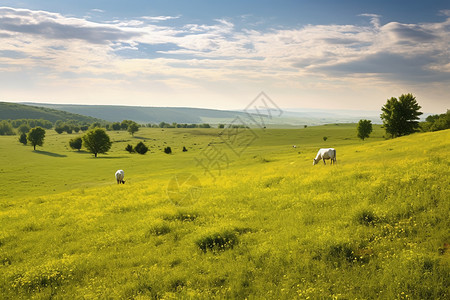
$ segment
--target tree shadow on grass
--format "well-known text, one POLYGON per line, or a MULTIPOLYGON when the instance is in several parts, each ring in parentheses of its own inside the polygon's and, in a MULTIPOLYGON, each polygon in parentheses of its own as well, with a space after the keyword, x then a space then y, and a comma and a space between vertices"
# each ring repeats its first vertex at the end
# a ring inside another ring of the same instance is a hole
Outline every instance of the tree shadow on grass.
POLYGON ((67 157, 67 155, 57 154, 59 153, 54 153, 46 151, 39 150, 35 150, 32 152, 45 155, 53 157, 67 157))

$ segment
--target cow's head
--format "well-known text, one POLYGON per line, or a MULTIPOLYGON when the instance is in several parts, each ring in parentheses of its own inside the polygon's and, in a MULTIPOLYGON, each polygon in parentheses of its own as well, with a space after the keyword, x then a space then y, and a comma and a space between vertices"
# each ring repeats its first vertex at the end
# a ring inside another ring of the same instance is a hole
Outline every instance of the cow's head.
POLYGON ((317 164, 317 160, 315 159, 313 159, 313 165, 317 164))

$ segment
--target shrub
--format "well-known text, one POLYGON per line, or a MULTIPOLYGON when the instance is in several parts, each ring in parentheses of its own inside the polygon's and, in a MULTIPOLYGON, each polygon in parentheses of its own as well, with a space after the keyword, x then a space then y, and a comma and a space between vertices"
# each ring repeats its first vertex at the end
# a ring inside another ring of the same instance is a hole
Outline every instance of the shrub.
POLYGON ((129 152, 129 153, 133 153, 134 151, 133 146, 129 144, 125 147, 125 150, 129 152))
POLYGON ((221 251, 233 248, 238 242, 237 232, 230 230, 226 230, 226 231, 214 233, 201 238, 196 241, 196 245, 204 252, 209 250, 214 251, 221 251))
POLYGON ((72 149, 75 149, 79 151, 81 149, 82 145, 82 138, 80 137, 76 137, 78 138, 74 138, 69 141, 69 144, 72 149))
POLYGON ((324 141, 327 141, 328 138, 325 136, 323 138, 324 141))
POLYGON ((188 151, 186 147, 184 145, 182 151, 185 152, 187 152, 188 151))
POLYGON ((171 229, 169 225, 165 223, 157 223, 159 224, 154 224, 149 230, 147 236, 152 235, 158 236, 167 234, 171 232, 171 229))
POLYGON ((19 142, 25 145, 27 144, 27 135, 24 133, 23 133, 20 135, 19 142))
POLYGON ((172 152, 171 147, 167 146, 169 147, 165 147, 164 150, 164 152, 167 154, 171 154, 172 152))
POLYGON ((148 151, 148 147, 142 142, 139 142, 134 149, 136 152, 143 155, 144 154, 148 151))

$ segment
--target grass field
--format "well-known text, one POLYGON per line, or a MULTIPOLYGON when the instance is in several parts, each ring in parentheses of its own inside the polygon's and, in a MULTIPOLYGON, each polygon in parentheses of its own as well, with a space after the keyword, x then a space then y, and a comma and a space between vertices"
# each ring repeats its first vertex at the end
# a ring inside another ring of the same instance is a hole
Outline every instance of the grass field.
POLYGON ((243 131, 241 141, 233 131, 220 134, 220 129, 142 129, 132 137, 124 132, 108 132, 114 142, 110 152, 96 159, 89 153, 69 150, 68 140, 75 136, 48 131, 44 145, 34 152, 31 146, 20 145, 16 137, 0 137, 0 171, 3 181, 0 188, 0 294, 4 298, 69 299, 226 298, 321 299, 446 299, 450 297, 449 166, 450 131, 417 134, 392 140, 384 140, 382 129, 376 125, 370 139, 363 142, 357 139, 355 125, 334 124, 300 129, 255 129, 243 131), (311 165, 317 149, 331 146, 337 149, 337 165, 311 165), (144 156, 124 151, 126 144, 137 144, 142 139, 152 150, 144 156), (118 168, 125 171, 126 185, 117 185, 113 175, 118 168), (205 170, 200 163, 211 153, 220 157, 205 170), (172 147, 173 155, 163 154, 166 145, 172 147), (180 151, 184 145, 189 152, 180 151))

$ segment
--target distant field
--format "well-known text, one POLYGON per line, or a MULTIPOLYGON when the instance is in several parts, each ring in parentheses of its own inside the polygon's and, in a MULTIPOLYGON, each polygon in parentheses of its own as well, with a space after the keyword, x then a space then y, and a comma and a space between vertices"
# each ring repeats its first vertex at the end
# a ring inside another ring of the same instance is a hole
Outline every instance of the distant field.
POLYGON ((69 150, 68 140, 75 136, 48 131, 44 145, 34 152, 31 147, 19 144, 16 136, 0 136, 0 170, 3 180, 0 191, 0 294, 7 298, 117 298, 136 299, 159 298, 183 298, 364 299, 448 299, 450 282, 449 250, 450 174, 450 131, 420 134, 386 141, 381 128, 376 125, 370 138, 363 142, 357 139, 355 124, 335 124, 297 129, 254 129, 240 133, 215 129, 142 129, 132 137, 124 132, 108 132, 114 142, 110 152, 96 159, 89 153, 69 150), (317 149, 332 146, 337 150, 337 166, 311 165, 317 149), (136 145, 142 139, 152 150, 145 155, 130 154, 123 149, 128 144, 136 145), (116 169, 125 169, 126 185, 117 185, 113 177, 116 169), (216 160, 206 170, 200 166, 215 154, 216 160), (165 146, 172 147, 173 155, 162 153, 165 146), (183 185, 184 178, 192 180, 183 185), (189 152, 181 152, 184 145, 189 152))

